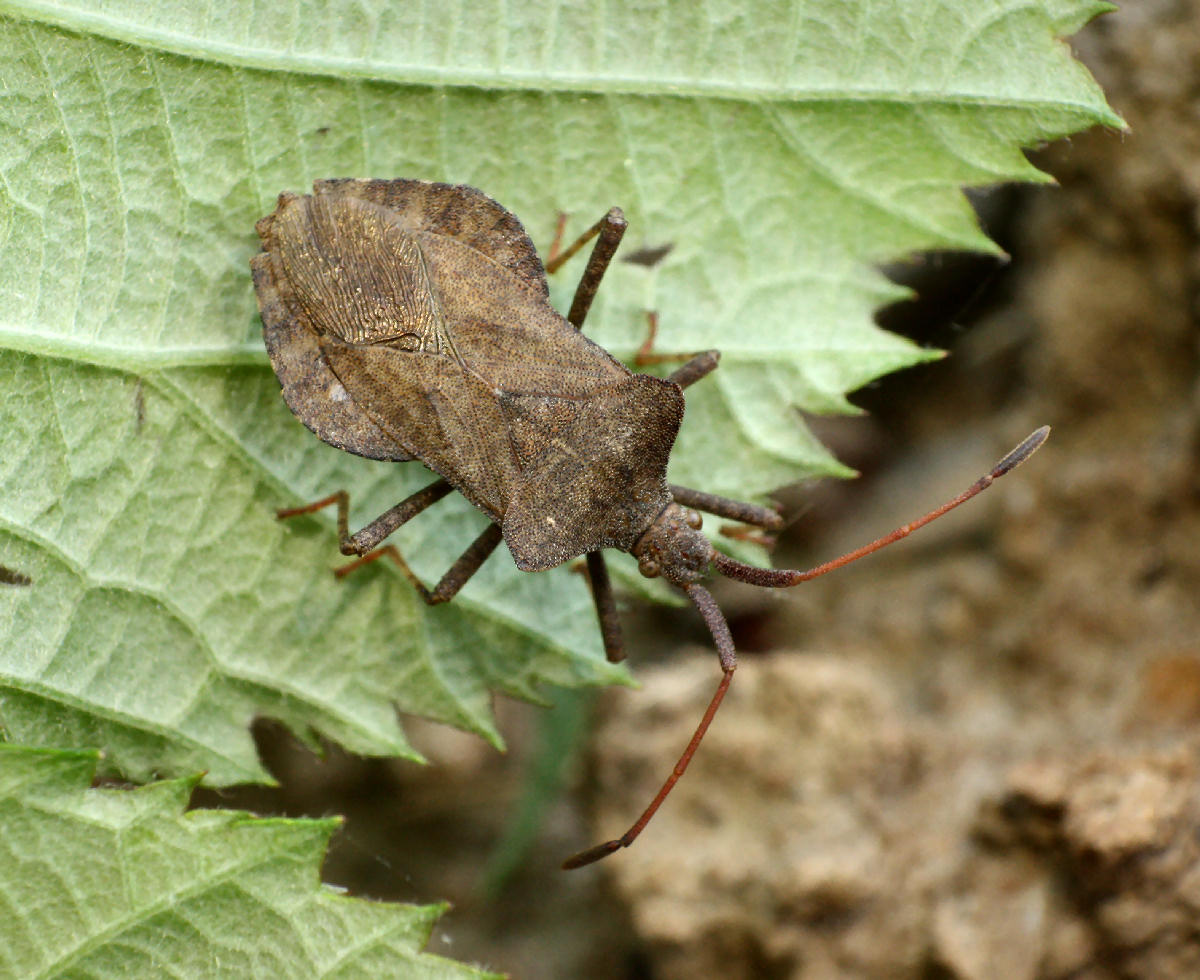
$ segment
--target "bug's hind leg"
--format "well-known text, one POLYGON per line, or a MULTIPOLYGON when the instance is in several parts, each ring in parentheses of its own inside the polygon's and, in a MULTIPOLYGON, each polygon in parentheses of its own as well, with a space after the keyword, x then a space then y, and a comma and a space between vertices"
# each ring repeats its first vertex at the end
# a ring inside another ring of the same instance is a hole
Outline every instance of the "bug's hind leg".
POLYGON ((369 552, 358 559, 336 570, 335 574, 341 577, 370 562, 386 557, 393 561, 427 604, 435 605, 452 600, 493 552, 502 540, 502 529, 496 524, 491 524, 466 550, 440 579, 433 590, 429 590, 409 566, 395 546, 389 544, 369 552))
POLYGON ((724 518, 755 526, 770 531, 782 530, 783 520, 779 513, 773 509, 731 499, 685 487, 672 484, 668 486, 674 500, 683 506, 724 518))
POLYGON ((440 479, 416 492, 352 535, 348 531, 349 494, 342 490, 305 506, 277 510, 276 516, 280 520, 315 512, 333 504, 337 504, 337 522, 340 551, 346 555, 364 555, 372 550, 383 540, 405 523, 451 492, 453 488, 447 481, 440 479))
POLYGON ((581 329, 602 279, 627 228, 627 222, 620 208, 612 207, 607 214, 564 250, 560 251, 558 247, 563 228, 563 219, 561 218, 555 241, 545 265, 547 273, 553 273, 582 248, 591 238, 599 236, 576 289, 572 304, 566 318, 573 325, 581 329))
POLYGON ((349 495, 343 490, 305 506, 279 510, 276 516, 281 519, 312 513, 336 503, 338 510, 337 521, 340 551, 346 555, 358 555, 357 559, 335 570, 335 575, 340 578, 367 564, 384 557, 392 560, 428 604, 433 605, 451 600, 491 554, 503 538, 498 525, 493 524, 478 537, 442 577, 431 592, 412 571, 394 544, 378 547, 379 543, 405 523, 451 492, 452 487, 446 480, 439 480, 413 494, 354 534, 348 531, 349 495))

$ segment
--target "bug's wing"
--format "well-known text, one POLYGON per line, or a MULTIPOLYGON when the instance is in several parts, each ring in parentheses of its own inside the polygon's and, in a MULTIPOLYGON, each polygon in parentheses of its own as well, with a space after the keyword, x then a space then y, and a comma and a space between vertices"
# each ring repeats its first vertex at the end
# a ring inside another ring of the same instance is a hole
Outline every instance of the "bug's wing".
POLYGON ((421 253, 414 239, 398 227, 389 212, 381 207, 342 197, 292 197, 277 208, 271 227, 272 248, 270 252, 281 294, 292 310, 305 319, 321 337, 332 337, 351 344, 393 344, 413 348, 427 345, 433 336, 438 316, 421 253))
MULTIPOLYGON (((448 335, 429 278, 427 261, 415 239, 398 224, 390 210, 349 196, 329 195, 295 199, 276 213, 272 231, 272 262, 289 306, 313 328, 322 358, 357 409, 395 444, 439 473, 494 519, 501 517, 518 465, 503 436, 503 423, 494 390, 464 365, 448 335)), ((478 261, 500 268, 481 256, 478 261)))
POLYGON ((498 522, 503 516, 513 486, 519 477, 520 465, 505 436, 505 421, 493 389, 450 357, 428 352, 407 352, 380 346, 355 346, 332 340, 322 345, 328 361, 366 413, 415 456, 457 488, 472 503, 498 522))
POLYGON ((683 416, 683 395, 677 385, 645 375, 631 375, 621 383, 586 400, 572 423, 557 432, 534 462, 526 468, 510 502, 501 529, 518 567, 528 571, 548 569, 575 556, 607 547, 629 550, 648 524, 670 500, 666 479, 667 462, 683 416))
POLYGON ((553 398, 565 403, 583 401, 626 380, 632 372, 558 314, 535 289, 455 239, 423 233, 416 238, 430 274, 451 353, 471 372, 490 384, 497 395, 525 395, 553 398))
POLYGON ((263 322, 265 344, 287 405, 296 416, 322 440, 336 447, 369 458, 391 461, 409 460, 414 457, 357 407, 322 355, 314 326, 302 309, 297 309, 292 288, 277 260, 282 230, 275 228, 278 215, 300 199, 292 195, 282 195, 278 210, 262 219, 257 226, 265 250, 254 256, 250 261, 256 295, 263 322))
MULTIPOLYGON (((419 268, 430 277, 420 294, 432 297, 433 313, 408 316, 405 337, 420 335, 401 349, 393 342, 367 342, 363 337, 323 341, 324 355, 358 403, 384 429, 494 519, 502 521, 523 472, 557 433, 576 439, 574 427, 592 398, 605 395, 632 376, 628 370, 558 315, 536 288, 456 239, 424 232, 404 242, 419 249, 419 268)), ((400 233, 394 228, 372 232, 372 237, 400 233)), ((365 270, 362 260, 355 260, 354 268, 365 270)), ((354 289, 374 289, 355 282, 354 289)))
POLYGON ((476 400, 477 422, 493 460, 505 453, 517 469, 508 479, 502 530, 519 567, 529 570, 552 567, 573 556, 602 547, 628 548, 669 499, 665 476, 667 461, 683 414, 683 397, 677 385, 633 373, 555 312, 533 289, 455 240, 424 234, 416 237, 430 270, 450 353, 491 395, 490 405, 476 400))
POLYGON ((373 203, 387 209, 399 225, 411 234, 426 232, 453 239, 477 251, 537 289, 544 297, 548 292, 544 269, 531 240, 517 217, 485 194, 469 186, 408 179, 365 179, 344 178, 315 181, 315 195, 346 196, 373 203))

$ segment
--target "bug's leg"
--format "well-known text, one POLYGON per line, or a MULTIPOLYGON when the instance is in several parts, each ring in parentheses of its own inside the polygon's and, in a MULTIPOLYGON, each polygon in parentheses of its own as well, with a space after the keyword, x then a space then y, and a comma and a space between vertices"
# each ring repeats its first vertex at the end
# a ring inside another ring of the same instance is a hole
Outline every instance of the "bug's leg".
POLYGON ((727 622, 710 593, 699 585, 691 584, 682 587, 702 616, 716 644, 722 671, 722 678, 696 730, 670 774, 649 805, 627 831, 620 837, 592 847, 569 858, 562 865, 563 869, 570 870, 592 863, 632 844, 652 818, 687 768, 721 703, 728 689, 737 665, 735 650, 727 622))
POLYGON ((343 490, 304 506, 277 510, 277 519, 285 519, 315 512, 333 504, 337 505, 337 522, 340 551, 346 555, 365 555, 402 525, 451 492, 453 488, 447 481, 440 479, 416 492, 352 535, 348 531, 349 495, 343 490))
POLYGON ((657 337, 658 325, 658 315, 656 311, 646 311, 647 325, 647 330, 645 339, 633 356, 633 363, 640 367, 655 364, 666 363, 683 359, 688 355, 666 354, 656 353, 653 349, 657 337))
POLYGON ((586 554, 588 576, 599 622, 607 660, 612 663, 618 663, 625 658, 620 623, 611 582, 603 555, 598 550, 586 554))
MULTIPOLYGON (((682 505, 717 516, 771 530, 782 529, 782 518, 775 510, 672 484, 670 490, 675 500, 682 505)), ((696 354, 667 378, 685 388, 700 380, 716 369, 719 363, 719 351, 711 350, 696 354)))
POLYGON ((561 211, 557 217, 554 237, 546 255, 545 266, 548 272, 556 271, 561 263, 559 259, 562 249, 562 243, 569 215, 561 211))
POLYGON ((720 352, 716 350, 708 350, 692 356, 688 361, 669 375, 666 379, 679 385, 685 389, 705 377, 718 367, 720 352))
POLYGON ((783 520, 779 513, 773 509, 731 499, 685 487, 671 484, 669 489, 675 501, 681 505, 720 517, 759 527, 771 531, 782 530, 783 520))
POLYGON ((646 315, 649 324, 646 339, 634 355, 633 362, 638 366, 686 361, 683 365, 670 374, 667 379, 676 383, 685 388, 698 381, 716 369, 719 363, 720 351, 711 350, 692 355, 653 353, 653 345, 657 334, 658 316, 654 311, 648 311, 646 315))
POLYGON ((563 251, 557 253, 556 248, 561 236, 561 218, 559 233, 556 237, 551 257, 545 264, 547 273, 553 273, 575 254, 593 237, 599 236, 578 285, 566 319, 575 326, 581 329, 601 281, 627 228, 627 222, 620 208, 612 207, 607 214, 563 251))
MULTIPOLYGON (((627 224, 621 209, 614 207, 604 217, 564 250, 558 251, 565 224, 565 216, 560 215, 555 237, 545 266, 547 273, 552 273, 582 248, 593 236, 599 236, 578 287, 566 320, 581 330, 602 278, 625 232, 627 224)), ((694 355, 668 378, 685 388, 705 376, 717 367, 720 352, 713 350, 694 355)), ((635 355, 634 362, 639 365, 685 360, 689 355, 652 353, 652 348, 657 332, 657 314, 652 311, 647 313, 648 331, 646 339, 635 355)))
MULTIPOLYGON (((622 211, 614 206, 605 216, 565 249, 560 249, 565 226, 565 215, 560 215, 545 268, 548 273, 553 273, 578 252, 593 236, 598 238, 576 291, 567 319, 575 326, 581 329, 601 281, 626 230, 627 224, 622 211)), ((624 659, 623 644, 613 591, 603 557, 599 551, 588 553, 586 557, 589 577, 607 658, 612 663, 624 659)), ((709 373, 717 366, 717 352, 709 351, 694 357, 672 375, 671 379, 685 387, 709 373)), ((657 317, 650 313, 650 335, 644 347, 652 346, 657 317)))
POLYGON ((676 353, 656 353, 653 348, 657 337, 658 325, 658 314, 654 311, 647 311, 646 315, 648 324, 646 338, 633 356, 633 363, 640 367, 651 365, 684 361, 688 362, 670 375, 669 379, 685 387, 701 379, 717 367, 719 352, 715 350, 708 351, 693 355, 676 353))
POLYGON ((451 601, 493 552, 502 540, 502 529, 496 524, 491 524, 466 550, 440 579, 433 590, 429 590, 412 570, 394 545, 386 545, 369 552, 356 560, 336 570, 335 574, 340 578, 365 564, 386 557, 393 561, 427 604, 434 605, 451 601))

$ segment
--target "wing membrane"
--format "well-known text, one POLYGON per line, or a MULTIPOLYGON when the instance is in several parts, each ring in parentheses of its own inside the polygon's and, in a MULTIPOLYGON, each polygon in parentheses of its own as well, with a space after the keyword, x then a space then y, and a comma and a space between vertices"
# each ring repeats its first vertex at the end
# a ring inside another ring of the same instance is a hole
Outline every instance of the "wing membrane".
POLYGON ((505 422, 499 400, 487 386, 445 353, 408 352, 382 346, 357 346, 329 340, 322 347, 330 366, 369 417, 414 456, 450 482, 474 504, 495 520, 501 520, 521 468, 505 435, 505 422))
POLYGON ((280 211, 271 228, 276 243, 275 260, 290 287, 291 301, 321 335, 353 344, 394 343, 406 349, 428 349, 436 340, 439 315, 421 251, 413 237, 401 229, 388 211, 374 204, 343 197, 302 197, 280 211))

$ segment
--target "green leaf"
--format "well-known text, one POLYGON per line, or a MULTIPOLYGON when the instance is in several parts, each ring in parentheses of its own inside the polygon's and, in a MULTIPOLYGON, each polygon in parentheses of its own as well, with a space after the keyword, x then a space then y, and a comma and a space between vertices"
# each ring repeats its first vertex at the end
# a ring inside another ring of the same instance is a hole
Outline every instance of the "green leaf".
POLYGON ((319 868, 337 820, 260 819, 237 811, 184 810, 195 779, 158 782, 137 790, 88 789, 99 754, 0 747, 0 894, 5 898, 5 913, 0 919, 0 975, 13 978, 92 977, 353 978, 481 978, 492 975, 420 952, 444 907, 399 905, 349 898, 319 883, 319 868))
MULTIPOLYGON (((659 351, 723 350, 722 369, 692 390, 671 478, 750 499, 805 476, 844 471, 809 434, 798 412, 850 412, 845 394, 881 374, 931 355, 874 327, 874 310, 905 295, 871 266, 931 248, 991 250, 959 188, 1011 180, 1042 180, 1020 149, 1116 117, 1057 36, 1104 7, 1084 0, 915 0, 909 3, 577 2, 407 4, 394 2, 0 2, 0 378, 0 564, 31 584, 0 584, 0 724, 14 741, 105 746, 107 767, 134 778, 206 768, 213 783, 264 777, 245 728, 253 714, 276 715, 305 736, 318 729, 358 752, 411 754, 394 716, 396 707, 497 737, 488 707, 492 689, 532 697, 543 682, 573 685, 626 678, 603 661, 585 583, 566 569, 523 576, 501 552, 451 605, 426 610, 395 571, 377 566, 336 583, 327 571, 338 559, 331 514, 278 525, 274 510, 348 488, 358 526, 430 479, 421 466, 373 464, 324 446, 287 413, 264 355, 246 262, 258 246, 252 227, 278 194, 330 176, 409 176, 474 184, 515 211, 544 249, 561 210, 577 233, 618 202, 632 222, 625 246, 675 245, 654 269, 617 262, 588 321, 588 333, 623 357, 642 343, 648 309, 660 313, 659 351)), ((396 535, 420 575, 434 581, 482 528, 482 518, 459 499, 439 504, 396 535)), ((581 262, 559 274, 552 296, 561 309, 581 262)))

